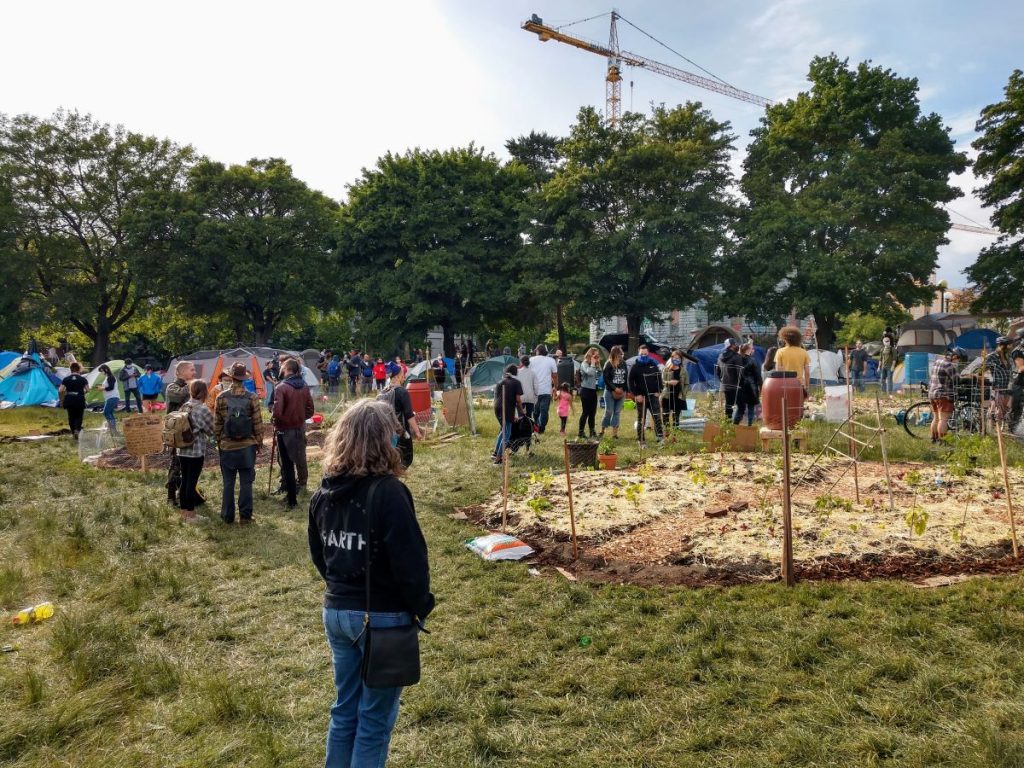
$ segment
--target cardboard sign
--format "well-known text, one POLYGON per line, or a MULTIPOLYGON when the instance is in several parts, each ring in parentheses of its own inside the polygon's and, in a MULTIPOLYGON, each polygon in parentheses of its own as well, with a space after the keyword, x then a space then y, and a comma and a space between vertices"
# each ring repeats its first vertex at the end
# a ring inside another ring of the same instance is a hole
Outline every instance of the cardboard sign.
POLYGON ((163 416, 155 414, 142 414, 125 419, 121 424, 125 440, 125 447, 128 453, 134 456, 141 457, 162 452, 164 448, 162 440, 163 416))
POLYGON ((444 391, 442 396, 445 412, 445 419, 450 426, 454 427, 470 425, 467 393, 464 388, 455 389, 444 391))
POLYGON ((732 443, 733 449, 739 451, 756 451, 759 434, 759 428, 753 426, 735 425, 735 434, 732 443))

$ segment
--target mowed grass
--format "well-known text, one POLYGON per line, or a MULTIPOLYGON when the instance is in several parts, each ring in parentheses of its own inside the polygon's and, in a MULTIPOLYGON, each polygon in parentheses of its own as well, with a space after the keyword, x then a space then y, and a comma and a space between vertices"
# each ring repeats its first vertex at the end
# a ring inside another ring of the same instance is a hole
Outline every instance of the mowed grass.
MULTIPOLYGON (((437 608, 424 641, 424 681, 405 692, 389 765, 402 766, 1024 766, 1024 604, 1019 577, 976 579, 945 589, 921 590, 899 583, 828 583, 686 590, 572 584, 559 576, 531 577, 522 564, 481 562, 461 545, 476 529, 447 517, 454 507, 479 501, 500 486, 500 470, 486 462, 496 426, 485 410, 478 413, 483 435, 419 451, 409 481, 430 547, 437 608)), ((256 527, 185 526, 165 503, 162 475, 92 470, 78 462, 70 439, 0 446, 0 603, 5 612, 49 598, 58 606, 53 620, 25 629, 0 626, 0 644, 17 646, 0 657, 0 764, 16 766, 306 766, 320 764, 333 685, 319 614, 322 586, 307 558, 305 512, 286 512, 277 497, 268 497, 265 469, 257 476, 256 527)), ((533 458, 516 458, 515 471, 560 463, 561 443, 549 432, 533 458)), ((928 458, 934 450, 893 433, 898 458, 928 458)), ((207 473, 202 484, 215 504, 220 478, 207 473)), ((635 443, 623 438, 622 461, 637 458, 635 443)), ((682 437, 669 451, 698 447, 694 437, 682 437)))

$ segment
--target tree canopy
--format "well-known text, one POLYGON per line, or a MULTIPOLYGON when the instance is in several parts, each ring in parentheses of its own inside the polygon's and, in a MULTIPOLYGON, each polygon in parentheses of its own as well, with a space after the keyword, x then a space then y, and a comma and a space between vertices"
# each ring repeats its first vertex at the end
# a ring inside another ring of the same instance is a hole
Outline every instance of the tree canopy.
POLYGON ((982 135, 974 141, 973 147, 979 151, 974 167, 976 175, 986 179, 985 185, 978 190, 984 206, 992 208, 991 223, 1003 233, 996 243, 982 250, 975 264, 966 270, 967 277, 978 287, 978 295, 971 308, 977 311, 1024 311, 1024 73, 1018 69, 1013 72, 1004 91, 1005 99, 983 109, 975 128, 982 135))
POLYGON ((777 322, 795 309, 797 316, 814 315, 822 349, 832 344, 841 314, 876 311, 879 305, 897 302, 909 308, 934 294, 930 284, 939 246, 947 242, 948 215, 941 206, 962 194, 948 182, 951 174, 965 170, 967 158, 956 150, 938 114, 921 115, 917 81, 864 62, 853 68, 835 56, 814 58, 808 71, 811 90, 771 107, 753 132, 740 187, 748 202, 739 229, 740 245, 721 262, 721 291, 712 306, 721 312, 777 322))

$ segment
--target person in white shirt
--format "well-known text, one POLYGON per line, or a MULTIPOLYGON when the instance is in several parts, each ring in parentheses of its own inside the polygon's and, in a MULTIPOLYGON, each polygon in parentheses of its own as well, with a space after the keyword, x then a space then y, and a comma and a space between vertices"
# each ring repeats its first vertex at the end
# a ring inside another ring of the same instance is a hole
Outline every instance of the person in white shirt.
POLYGON ((546 345, 542 344, 537 346, 535 356, 531 357, 529 363, 529 370, 533 373, 536 398, 536 404, 534 408, 534 420, 540 435, 545 432, 552 395, 553 388, 557 380, 557 365, 555 360, 548 356, 548 351, 546 345))
POLYGON ((523 388, 522 400, 525 412, 527 417, 532 419, 534 414, 534 408, 536 403, 537 397, 533 373, 529 366, 530 362, 530 358, 524 354, 521 356, 519 369, 516 376, 523 388))

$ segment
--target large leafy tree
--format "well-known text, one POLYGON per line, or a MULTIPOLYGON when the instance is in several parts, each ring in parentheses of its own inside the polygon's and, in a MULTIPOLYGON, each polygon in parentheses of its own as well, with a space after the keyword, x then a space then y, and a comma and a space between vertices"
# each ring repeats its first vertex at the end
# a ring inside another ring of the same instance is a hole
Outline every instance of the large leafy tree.
POLYGON ((18 344, 21 327, 21 309, 25 299, 24 292, 29 285, 30 265, 27 253, 19 245, 19 220, 10 183, 0 176, 0 287, 0 349, 8 349, 18 344))
POLYGON ((745 162, 741 188, 748 202, 740 230, 741 246, 726 255, 718 272, 720 292, 712 306, 723 314, 742 314, 766 321, 776 321, 794 310, 798 316, 814 315, 821 348, 831 346, 841 316, 857 311, 877 313, 877 307, 895 302, 911 307, 935 293, 929 283, 937 262, 937 247, 947 242, 948 216, 941 205, 962 194, 948 182, 950 174, 962 171, 968 162, 955 148, 938 114, 921 115, 917 81, 863 62, 853 69, 835 56, 814 58, 809 70, 810 91, 768 108, 753 136, 745 162))
POLYGON ((191 149, 94 121, 89 115, 62 111, 45 120, 26 115, 0 120, 0 175, 9 179, 17 213, 19 248, 28 256, 32 279, 30 290, 49 319, 73 325, 93 343, 93 362, 106 360, 111 336, 145 307, 150 291, 137 280, 139 269, 151 255, 148 242, 130 236, 125 222, 149 195, 179 189, 192 158, 191 149))
POLYGON ((281 323, 304 315, 312 308, 336 303, 336 286, 329 277, 334 266, 334 234, 338 204, 293 176, 290 166, 279 158, 249 160, 245 165, 227 165, 207 160, 198 163, 190 172, 186 191, 151 200, 134 223, 136 233, 162 244, 166 258, 152 273, 164 292, 192 312, 204 315, 219 313, 227 318, 238 342, 268 343, 281 323))
POLYGON ((1024 73, 1016 69, 1010 76, 1003 101, 984 107, 975 129, 982 134, 972 145, 979 153, 974 166, 975 174, 986 179, 986 184, 978 191, 985 206, 992 208, 991 223, 1003 233, 997 242, 981 251, 975 264, 965 271, 978 290, 978 295, 971 307, 975 310, 1024 312, 1024 73))
POLYGON ((607 124, 592 107, 581 109, 568 137, 558 145, 564 164, 542 190, 538 218, 544 239, 558 243, 565 266, 561 289, 583 309, 598 317, 623 316, 627 319, 630 352, 635 351, 643 320, 704 299, 710 286, 709 276, 716 255, 727 246, 735 209, 728 190, 731 180, 728 162, 732 139, 728 123, 718 122, 696 102, 669 109, 660 106, 647 115, 627 113, 616 128, 607 124))
POLYGON ((519 246, 519 212, 528 179, 524 167, 516 162, 503 167, 493 155, 473 146, 442 151, 410 151, 402 155, 387 154, 351 186, 349 200, 342 210, 339 243, 339 262, 345 294, 358 311, 358 336, 421 339, 432 327, 442 327, 445 353, 453 353, 455 332, 475 332, 491 318, 501 318, 514 307, 508 294, 513 272, 513 256, 519 246))

